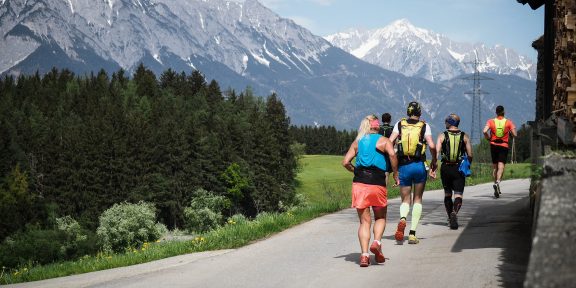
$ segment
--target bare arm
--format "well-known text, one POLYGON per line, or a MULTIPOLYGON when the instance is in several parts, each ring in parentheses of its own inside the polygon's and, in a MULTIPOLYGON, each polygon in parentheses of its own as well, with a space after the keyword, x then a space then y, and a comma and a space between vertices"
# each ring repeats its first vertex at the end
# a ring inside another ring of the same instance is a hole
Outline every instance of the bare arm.
POLYGON ((389 138, 389 140, 391 143, 395 143, 394 142, 396 139, 398 135, 398 133, 396 132, 392 132, 389 138))
POLYGON ((430 150, 431 156, 432 154, 432 159, 430 165, 430 166, 432 170, 436 170, 437 166, 437 150, 435 144, 431 135, 426 135, 425 138, 426 141, 430 150))
POLYGON ((391 167, 393 172, 393 176, 395 181, 395 186, 399 186, 398 169, 398 162, 394 149, 392 142, 391 140, 385 137, 381 137, 377 143, 376 148, 381 151, 388 154, 390 161, 391 167))
POLYGON ((490 129, 488 124, 487 123, 483 130, 484 138, 488 140, 490 140, 490 134, 488 133, 490 129))
POLYGON ((358 145, 357 141, 355 140, 351 145, 347 153, 346 153, 342 162, 342 166, 351 172, 354 172, 354 167, 351 162, 355 157, 357 153, 358 145))
POLYGON ((436 156, 437 154, 437 159, 440 159, 441 157, 441 151, 440 147, 441 147, 445 137, 444 138, 444 133, 440 133, 437 138, 436 147, 437 147, 437 151, 436 156))
POLYGON ((471 164, 473 157, 473 151, 471 142, 469 137, 466 133, 464 136, 464 140, 465 144, 466 152, 468 155, 468 159, 471 164))
POLYGON ((510 125, 512 126, 510 130, 510 134, 511 133, 513 137, 517 137, 517 133, 516 128, 514 124, 510 125))

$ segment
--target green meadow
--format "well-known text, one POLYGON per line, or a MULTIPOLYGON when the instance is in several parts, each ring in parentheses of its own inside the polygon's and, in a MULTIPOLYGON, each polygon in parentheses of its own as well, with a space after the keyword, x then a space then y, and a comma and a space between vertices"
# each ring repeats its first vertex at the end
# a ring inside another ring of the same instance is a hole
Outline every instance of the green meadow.
MULTIPOLYGON (((353 174, 342 167, 341 162, 344 156, 318 155, 305 155, 300 161, 301 169, 297 177, 297 192, 304 195, 312 204, 330 201, 349 201, 350 197, 351 183, 353 174)), ((468 186, 491 182, 492 180, 492 165, 488 163, 472 163, 472 176, 467 179, 466 185, 468 186)), ((527 178, 531 177, 531 165, 527 163, 519 163, 515 164, 507 164, 505 170, 504 179, 527 178)), ((437 172, 438 176, 435 180, 429 179, 426 186, 426 190, 443 189, 437 172)), ((399 188, 392 185, 391 178, 388 187, 388 198, 394 198, 399 196, 399 188)))

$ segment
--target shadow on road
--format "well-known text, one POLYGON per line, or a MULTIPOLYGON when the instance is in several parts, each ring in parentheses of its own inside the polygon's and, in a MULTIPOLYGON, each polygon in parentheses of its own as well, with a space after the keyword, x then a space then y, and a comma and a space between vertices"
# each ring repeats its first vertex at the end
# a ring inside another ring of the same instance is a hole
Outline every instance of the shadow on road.
MULTIPOLYGON (((338 259, 340 258, 344 258, 345 261, 350 262, 357 264, 361 263, 359 261, 361 253, 349 253, 351 254, 342 255, 334 257, 334 258, 338 259)), ((374 254, 369 257, 371 258, 370 260, 372 265, 377 265, 377 264, 374 258, 374 254)), ((390 258, 386 257, 385 256, 386 261, 390 260, 390 258)))
POLYGON ((342 255, 334 257, 334 258, 338 259, 340 258, 344 258, 345 261, 350 262, 356 263, 359 264, 359 260, 361 253, 349 253, 351 254, 342 255))
POLYGON ((454 245, 450 251, 457 253, 467 249, 499 248, 503 249, 500 258, 502 264, 498 266, 500 281, 502 287, 522 287, 524 281, 530 254, 531 244, 531 217, 528 209, 529 205, 528 196, 516 201, 500 205, 495 201, 495 205, 481 208, 482 211, 470 216, 469 221, 454 245))

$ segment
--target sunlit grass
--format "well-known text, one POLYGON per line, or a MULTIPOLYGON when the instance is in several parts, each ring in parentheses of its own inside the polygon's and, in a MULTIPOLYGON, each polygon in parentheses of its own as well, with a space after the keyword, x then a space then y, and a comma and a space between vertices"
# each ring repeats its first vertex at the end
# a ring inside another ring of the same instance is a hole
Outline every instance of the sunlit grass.
MULTIPOLYGON (((297 192, 306 196, 311 203, 319 203, 337 198, 340 201, 346 201, 350 202, 350 195, 353 174, 342 167, 341 162, 344 156, 306 155, 301 160, 302 170, 297 177, 298 183, 297 192)), ((492 182, 492 163, 473 163, 471 168, 472 170, 472 176, 466 179, 466 185, 470 186, 485 183, 492 182)), ((531 176, 531 165, 527 163, 520 163, 516 164, 507 164, 505 170, 503 179, 528 178, 531 176)), ((442 189, 440 177, 440 172, 438 171, 436 180, 428 179, 426 186, 426 190, 431 190, 442 189)), ((392 199, 399 196, 399 187, 392 187, 392 180, 390 179, 388 187, 388 198, 392 199)))

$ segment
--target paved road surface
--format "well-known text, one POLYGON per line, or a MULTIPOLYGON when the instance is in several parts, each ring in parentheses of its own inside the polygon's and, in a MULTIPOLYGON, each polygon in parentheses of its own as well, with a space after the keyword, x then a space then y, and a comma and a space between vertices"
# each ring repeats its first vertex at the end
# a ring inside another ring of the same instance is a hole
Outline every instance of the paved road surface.
POLYGON ((501 186, 503 193, 499 199, 494 199, 492 187, 488 184, 466 187, 463 206, 459 216, 461 227, 456 231, 448 229, 443 202, 443 190, 427 191, 424 195, 424 210, 417 234, 421 241, 416 245, 397 245, 393 237, 398 218, 399 199, 391 199, 388 214, 388 222, 383 241, 383 252, 386 258, 386 263, 359 268, 359 246, 356 233, 358 222, 355 210, 349 209, 322 217, 285 231, 267 239, 239 249, 190 254, 139 265, 16 285, 12 287, 260 287, 442 287, 522 287, 527 264, 530 246, 530 233, 528 209, 528 197, 529 179, 504 181, 501 186))

